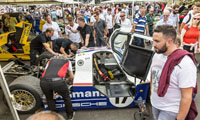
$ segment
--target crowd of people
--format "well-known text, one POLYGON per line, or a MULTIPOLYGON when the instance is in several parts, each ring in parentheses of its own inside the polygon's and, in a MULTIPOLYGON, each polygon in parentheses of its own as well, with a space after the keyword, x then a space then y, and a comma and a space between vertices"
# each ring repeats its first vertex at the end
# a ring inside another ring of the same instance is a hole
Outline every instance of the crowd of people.
MULTIPOLYGON (((34 8, 28 11, 24 7, 19 9, 26 14, 25 15, 28 21, 33 24, 35 19, 43 19, 47 22, 43 26, 41 33, 35 38, 31 42, 30 46, 31 50, 30 54, 31 60, 31 65, 35 65, 36 58, 36 54, 44 52, 45 49, 55 56, 57 56, 61 53, 68 58, 75 54, 77 49, 85 49, 89 47, 96 47, 109 46, 109 39, 114 29, 121 27, 131 27, 130 32, 154 37, 152 46, 153 46, 156 53, 160 53, 154 56, 152 66, 152 94, 151 99, 154 118, 156 120, 167 120, 171 119, 184 120, 187 116, 188 110, 190 114, 190 102, 193 105, 192 95, 194 97, 195 90, 192 89, 196 87, 196 70, 194 57, 196 53, 200 53, 200 3, 198 2, 191 6, 184 4, 180 6, 175 4, 170 7, 163 3, 148 3, 144 5, 135 4, 133 12, 131 4, 123 5, 110 5, 82 6, 74 8, 68 4, 64 9, 58 6, 34 8), (65 23, 65 32, 63 35, 58 23, 65 23), (173 61, 170 56, 174 55, 177 61, 173 61), (189 52, 176 50, 179 48, 184 49, 189 52), (163 82, 159 82, 159 79, 161 75, 163 82), (131 13, 134 12, 134 18, 131 18, 131 13), (160 21, 155 22, 157 16, 160 21), (50 46, 46 45, 50 42, 50 46), (170 76, 170 81, 167 76, 170 76), (168 64, 170 63, 176 63, 174 64, 168 64)), ((8 31, 14 30, 14 26, 18 22, 13 18, 8 15, 10 14, 5 13, 5 21, 1 24, 9 27, 8 31)), ((135 36, 133 44, 140 47, 145 47, 145 40, 135 36)), ((67 116, 73 117, 72 108, 67 108, 67 116)), ((52 106, 52 103, 47 100, 48 106, 52 106)), ((0 11, 3 12, 8 12, 6 8, 0 11)), ((53 111, 56 108, 50 107, 53 111)), ((44 94, 47 89, 43 89, 44 94)), ((66 104, 69 104, 69 100, 67 100, 66 104)), ((197 69, 200 70, 200 64, 197 69)))

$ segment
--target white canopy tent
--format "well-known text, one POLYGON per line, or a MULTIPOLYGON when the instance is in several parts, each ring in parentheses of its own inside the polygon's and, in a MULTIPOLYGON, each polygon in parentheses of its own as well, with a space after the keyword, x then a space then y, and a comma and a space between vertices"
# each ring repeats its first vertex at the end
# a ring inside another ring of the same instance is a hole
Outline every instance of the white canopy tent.
POLYGON ((93 0, 88 4, 91 5, 91 4, 94 5, 95 4, 95 0, 93 0))
POLYGON ((3 5, 10 5, 8 4, 13 5, 18 5, 21 4, 19 5, 26 4, 50 4, 63 3, 64 0, 0 0, 0 4, 3 5))
POLYGON ((82 4, 82 2, 80 2, 72 0, 63 0, 64 3, 71 4, 82 4))

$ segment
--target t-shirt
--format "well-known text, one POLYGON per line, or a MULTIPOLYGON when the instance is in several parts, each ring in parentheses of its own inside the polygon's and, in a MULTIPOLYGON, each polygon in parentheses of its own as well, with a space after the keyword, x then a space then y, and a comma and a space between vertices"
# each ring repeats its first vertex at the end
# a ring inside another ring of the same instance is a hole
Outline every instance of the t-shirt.
POLYGON ((54 42, 57 48, 56 49, 58 50, 55 50, 59 52, 61 47, 64 48, 65 52, 68 53, 69 53, 71 43, 73 42, 68 39, 62 38, 64 39, 58 39, 54 40, 54 42))
POLYGON ((182 22, 184 23, 188 23, 186 24, 190 23, 191 19, 192 21, 193 16, 192 12, 194 11, 191 11, 189 12, 188 13, 184 18, 182 22))
POLYGON ((61 31, 57 23, 52 21, 52 24, 50 24, 46 22, 43 26, 42 32, 45 32, 47 28, 53 28, 54 30, 54 35, 50 38, 53 40, 60 38, 59 34, 57 33, 61 31))
POLYGON ((186 32, 183 38, 183 42, 189 44, 193 44, 197 42, 200 35, 200 30, 199 32, 198 27, 195 27, 191 26, 187 31, 188 26, 187 24, 184 28, 186 31, 186 32))
POLYGON ((175 14, 171 13, 169 17, 169 20, 170 18, 173 22, 173 25, 177 25, 178 24, 180 20, 179 19, 179 14, 175 14))
POLYGON ((85 15, 89 18, 91 17, 91 15, 90 11, 85 11, 85 15))
POLYGON ((51 39, 50 37, 46 37, 45 34, 46 33, 43 33, 39 35, 31 41, 30 47, 33 48, 43 48, 43 44, 41 43, 46 43, 52 40, 51 39))
MULTIPOLYGON (((81 42, 80 33, 74 33, 66 28, 65 27, 65 31, 66 35, 69 35, 69 39, 73 42, 80 43, 81 42)), ((73 30, 75 30, 80 26, 77 24, 75 22, 73 27, 70 28, 73 30)))
POLYGON ((94 24, 94 28, 96 32, 96 36, 99 37, 103 37, 104 35, 104 31, 106 27, 106 24, 104 20, 100 19, 100 20, 95 22, 94 24))
POLYGON ((167 19, 169 20, 165 23, 163 18, 162 20, 161 18, 161 20, 157 22, 156 27, 161 25, 165 25, 165 24, 169 25, 173 26, 173 21, 171 19, 167 19))
POLYGON ((151 96, 151 100, 152 106, 156 108, 161 110, 173 112, 178 113, 180 105, 181 95, 181 88, 185 88, 194 87, 196 86, 197 74, 197 70, 192 60, 189 56, 184 56, 180 63, 174 67, 174 69, 171 74, 170 80, 170 84, 168 89, 167 92, 164 97, 159 97, 157 94, 158 87, 161 73, 162 73, 162 70, 167 60, 167 56, 165 56, 162 54, 155 54, 153 58, 152 65, 151 64, 152 83, 151 96))
POLYGON ((149 29, 150 30, 152 31, 154 26, 153 27, 154 23, 155 17, 154 15, 150 15, 149 12, 146 16, 149 29))
POLYGON ((135 19, 134 20, 134 24, 136 24, 135 31, 135 33, 144 34, 145 32, 145 27, 148 23, 147 22, 146 16, 142 17, 139 12, 138 14, 137 12, 135 19))
POLYGON ((107 25, 108 29, 112 29, 113 27, 113 21, 112 17, 113 19, 112 15, 107 15, 106 18, 107 25))
POLYGON ((93 15, 92 15, 90 19, 91 24, 92 23, 95 23, 96 21, 96 20, 93 15))
POLYGON ((121 22, 121 26, 131 26, 131 21, 127 18, 126 17, 124 21, 120 20, 121 22))
POLYGON ((85 24, 85 26, 83 28, 79 26, 77 29, 80 33, 85 43, 86 35, 89 34, 90 35, 89 42, 94 42, 93 33, 92 29, 89 25, 85 24))
POLYGON ((119 21, 121 20, 120 16, 120 12, 115 15, 115 19, 116 21, 114 22, 119 23, 121 23, 119 21))
POLYGON ((105 18, 103 14, 101 14, 99 15, 100 19, 105 20, 105 18))
POLYGON ((56 13, 56 11, 52 11, 51 13, 52 19, 56 19, 57 18, 56 13))

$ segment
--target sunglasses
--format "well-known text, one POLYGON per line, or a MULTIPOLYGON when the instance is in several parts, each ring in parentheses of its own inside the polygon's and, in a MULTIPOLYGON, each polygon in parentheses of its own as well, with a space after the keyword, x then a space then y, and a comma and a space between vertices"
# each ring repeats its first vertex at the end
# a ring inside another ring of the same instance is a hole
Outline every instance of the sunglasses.
POLYGON ((200 20, 200 18, 192 18, 195 20, 200 20))
POLYGON ((125 16, 121 16, 119 17, 123 17, 125 16))
POLYGON ((169 15, 163 15, 163 17, 169 17, 169 15))

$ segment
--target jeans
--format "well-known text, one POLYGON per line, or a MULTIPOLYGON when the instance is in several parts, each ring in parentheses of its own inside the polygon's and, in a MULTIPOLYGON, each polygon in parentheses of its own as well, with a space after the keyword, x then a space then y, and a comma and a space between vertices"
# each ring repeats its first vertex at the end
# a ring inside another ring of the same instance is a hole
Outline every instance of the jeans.
POLYGON ((146 47, 144 45, 144 39, 136 37, 134 37, 136 44, 136 46, 142 47, 146 47))
POLYGON ((42 90, 46 97, 47 102, 48 106, 48 109, 52 111, 56 111, 55 100, 54 102, 53 95, 53 91, 57 92, 60 96, 61 95, 64 101, 65 105, 66 112, 67 116, 69 116, 73 114, 73 112, 71 100, 68 88, 65 80, 61 80, 53 81, 49 79, 41 79, 40 84, 42 90))
POLYGON ((152 111, 154 119, 155 120, 175 120, 177 116, 177 115, 178 114, 173 112, 160 110, 152 106, 152 111))
POLYGON ((107 44, 106 43, 106 39, 103 37, 96 37, 96 45, 97 47, 106 46, 107 44))
POLYGON ((113 29, 109 29, 108 28, 109 32, 107 35, 108 39, 110 37, 113 32, 113 29))
POLYGON ((153 30, 149 30, 149 34, 152 38, 153 34, 153 30))

